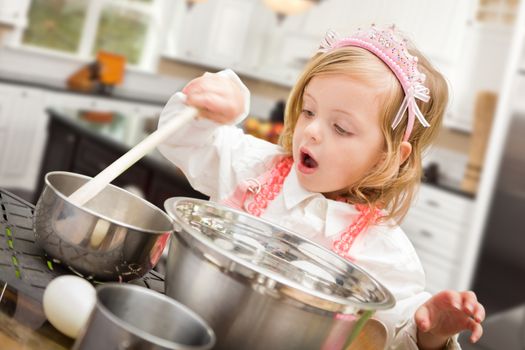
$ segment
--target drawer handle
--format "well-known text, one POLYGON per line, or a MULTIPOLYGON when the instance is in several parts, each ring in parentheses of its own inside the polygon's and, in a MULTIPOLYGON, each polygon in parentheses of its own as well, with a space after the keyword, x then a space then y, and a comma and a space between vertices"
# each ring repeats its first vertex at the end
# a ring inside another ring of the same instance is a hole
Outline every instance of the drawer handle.
POLYGON ((430 232, 426 230, 421 230, 420 232, 422 236, 426 237, 427 238, 433 238, 434 235, 430 232))
POLYGON ((427 204, 430 206, 434 207, 438 207, 440 206, 439 203, 433 200, 427 200, 427 204))

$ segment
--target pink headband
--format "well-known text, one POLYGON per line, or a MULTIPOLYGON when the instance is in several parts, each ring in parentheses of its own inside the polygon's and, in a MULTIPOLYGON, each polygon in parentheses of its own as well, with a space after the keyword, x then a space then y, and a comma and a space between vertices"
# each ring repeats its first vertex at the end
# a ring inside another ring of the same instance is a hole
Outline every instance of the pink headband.
POLYGON ((378 30, 373 24, 368 31, 363 31, 359 30, 354 36, 339 39, 336 33, 332 31, 328 31, 319 49, 320 52, 328 52, 341 47, 353 46, 363 48, 377 56, 388 66, 398 79, 405 93, 405 97, 395 117, 391 127, 395 129, 400 123, 406 111, 408 110, 408 117, 407 128, 405 132, 403 140, 407 141, 412 131, 416 117, 424 127, 429 127, 430 125, 421 112, 416 103, 416 99, 426 102, 430 100, 429 89, 423 85, 426 77, 423 73, 419 72, 417 66, 418 58, 410 54, 406 47, 406 42, 395 37, 394 26, 384 30, 378 30))

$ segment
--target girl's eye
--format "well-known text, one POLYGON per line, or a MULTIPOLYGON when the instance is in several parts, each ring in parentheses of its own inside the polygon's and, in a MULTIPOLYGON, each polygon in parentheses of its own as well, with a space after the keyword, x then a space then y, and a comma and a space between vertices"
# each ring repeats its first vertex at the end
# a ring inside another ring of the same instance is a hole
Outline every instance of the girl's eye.
POLYGON ((334 124, 334 128, 337 133, 341 135, 350 135, 351 133, 347 131, 343 128, 337 124, 334 124))
POLYGON ((302 109, 302 114, 307 117, 313 117, 314 115, 314 113, 310 110, 306 109, 302 109))

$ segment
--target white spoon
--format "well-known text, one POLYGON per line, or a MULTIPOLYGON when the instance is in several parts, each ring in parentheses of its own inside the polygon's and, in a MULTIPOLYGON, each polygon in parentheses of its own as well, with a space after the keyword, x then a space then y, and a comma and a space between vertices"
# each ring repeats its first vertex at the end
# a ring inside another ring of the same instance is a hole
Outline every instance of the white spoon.
POLYGON ((89 181, 82 186, 69 196, 69 201, 76 206, 81 207, 100 192, 112 181, 131 166, 180 128, 196 117, 198 112, 196 108, 187 106, 180 114, 174 117, 163 126, 154 132, 118 159, 89 181))

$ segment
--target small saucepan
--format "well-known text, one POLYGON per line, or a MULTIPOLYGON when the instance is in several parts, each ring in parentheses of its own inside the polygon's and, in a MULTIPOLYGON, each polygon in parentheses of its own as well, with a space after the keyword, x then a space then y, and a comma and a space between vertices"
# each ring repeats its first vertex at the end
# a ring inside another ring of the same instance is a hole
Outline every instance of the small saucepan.
POLYGON ((93 199, 83 206, 74 205, 67 197, 92 178, 70 172, 50 172, 45 177, 45 187, 37 203, 34 218, 34 229, 36 241, 54 261, 59 261, 81 276, 98 281, 127 281, 139 278, 152 269, 158 261, 173 229, 173 225, 169 217, 161 210, 150 203, 131 193, 112 185, 108 185, 93 199))

